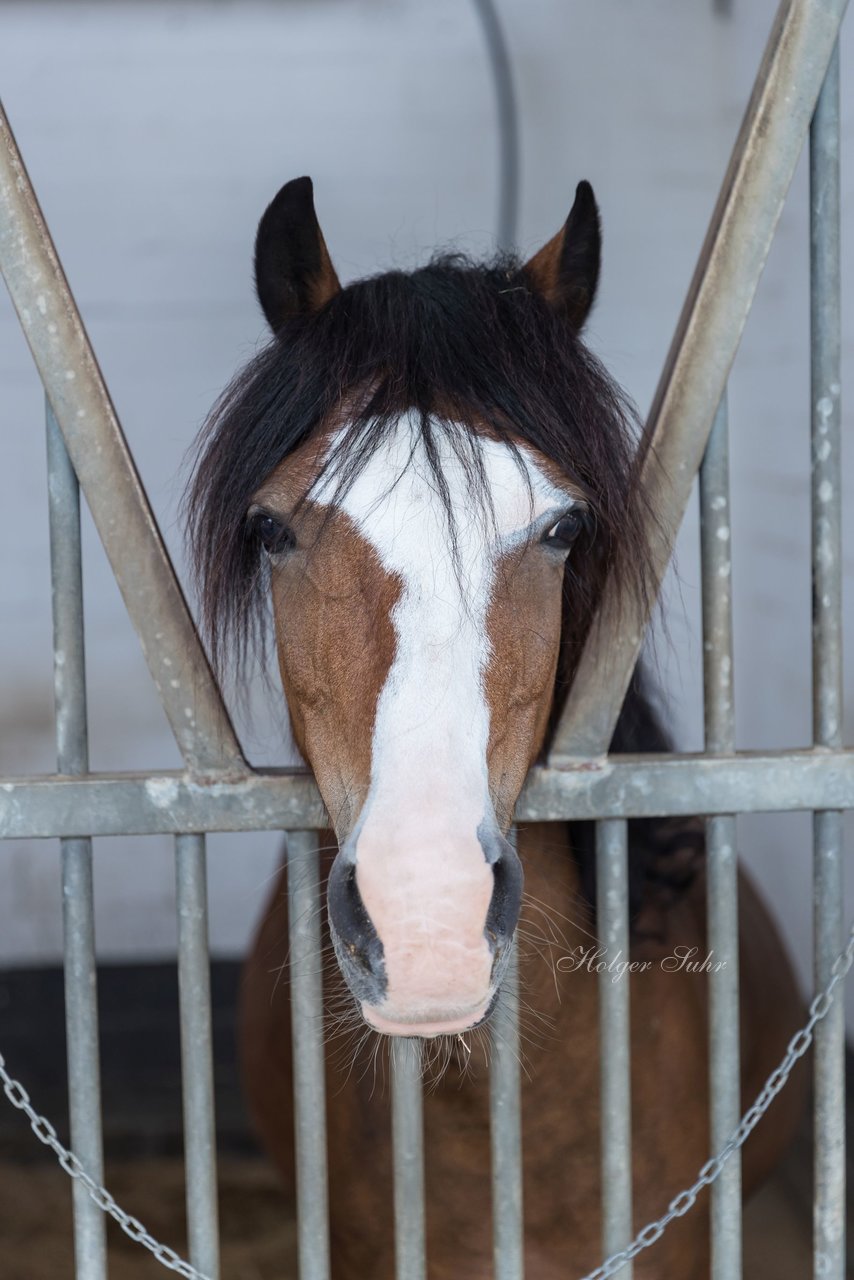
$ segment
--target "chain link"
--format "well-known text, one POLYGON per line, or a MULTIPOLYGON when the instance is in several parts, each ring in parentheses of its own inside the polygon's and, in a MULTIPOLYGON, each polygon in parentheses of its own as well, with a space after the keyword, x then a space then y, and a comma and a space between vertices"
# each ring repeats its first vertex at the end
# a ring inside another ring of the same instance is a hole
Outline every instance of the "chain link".
POLYGON ((25 1114, 36 1137, 45 1145, 52 1149, 61 1167, 71 1178, 80 1182, 98 1207, 111 1216, 131 1239, 145 1248, 167 1269, 189 1280, 209 1280, 209 1278, 186 1262, 172 1249, 156 1240, 139 1220, 123 1211, 109 1192, 89 1176, 74 1153, 62 1145, 52 1124, 33 1109, 29 1096, 22 1085, 8 1074, 4 1058, 0 1053, 0 1077, 5 1095, 14 1107, 25 1114))
POLYGON ((836 958, 832 968, 832 976, 825 989, 814 998, 809 1008, 809 1017, 805 1026, 792 1037, 782 1062, 771 1073, 759 1094, 719 1153, 702 1167, 695 1183, 672 1199, 665 1214, 642 1229, 625 1249, 612 1255, 593 1271, 584 1276, 581 1280, 609 1280, 641 1252, 657 1241, 670 1222, 688 1212, 694 1205, 700 1192, 719 1177, 728 1159, 741 1147, 787 1081, 797 1061, 806 1053, 813 1041, 815 1026, 829 1013, 837 986, 844 981, 854 962, 854 924, 852 924, 846 949, 836 958))
MULTIPOLYGON (((815 1027, 829 1013, 836 989, 844 980, 854 963, 854 927, 852 923, 847 945, 834 962, 830 982, 811 1002, 807 1024, 792 1037, 782 1062, 769 1076, 762 1090, 720 1152, 703 1165, 694 1184, 673 1198, 663 1216, 642 1228, 626 1248, 612 1255, 581 1280, 609 1280, 627 1263, 659 1240, 669 1223, 690 1211, 702 1190, 716 1181, 731 1155, 741 1147, 787 1081, 797 1061, 806 1053, 813 1042, 815 1027)), ((122 1210, 108 1191, 89 1176, 76 1156, 62 1145, 51 1123, 35 1111, 24 1087, 7 1073, 4 1057, 0 1053, 0 1081, 11 1104, 27 1116, 32 1130, 39 1141, 53 1150, 61 1167, 71 1178, 81 1182, 100 1209, 110 1215, 130 1238, 144 1247, 167 1269, 189 1280, 210 1280, 169 1247, 157 1241, 137 1219, 122 1210)))

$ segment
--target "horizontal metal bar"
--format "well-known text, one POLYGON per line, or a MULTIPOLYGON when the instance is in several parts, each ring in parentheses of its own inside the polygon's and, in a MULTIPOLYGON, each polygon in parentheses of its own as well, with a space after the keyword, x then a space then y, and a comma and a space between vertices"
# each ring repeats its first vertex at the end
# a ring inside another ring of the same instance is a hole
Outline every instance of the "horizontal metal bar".
POLYGON ((0 267, 71 458, 184 760, 191 769, 245 771, 242 753, 130 453, 103 378, 7 120, 0 105, 0 267))
MULTIPOLYGON (((584 820, 597 818, 854 808, 854 749, 834 751, 808 750, 706 757, 694 754, 611 757, 563 769, 533 768, 515 810, 518 822, 584 820)), ((244 780, 203 780, 181 772, 92 774, 84 778, 54 776, 0 779, 0 839, 47 838, 72 835, 169 834, 198 832, 327 828, 330 822, 311 776, 304 771, 254 772, 244 780)))
MULTIPOLYGON (((651 447, 643 462, 642 480, 656 518, 650 545, 656 585, 663 576, 714 418, 805 138, 848 0, 782 0, 669 353, 650 414, 651 447)), ((554 742, 551 764, 565 757, 592 757, 607 751, 649 620, 641 606, 623 598, 613 577, 607 584, 597 618, 586 643, 554 742)))

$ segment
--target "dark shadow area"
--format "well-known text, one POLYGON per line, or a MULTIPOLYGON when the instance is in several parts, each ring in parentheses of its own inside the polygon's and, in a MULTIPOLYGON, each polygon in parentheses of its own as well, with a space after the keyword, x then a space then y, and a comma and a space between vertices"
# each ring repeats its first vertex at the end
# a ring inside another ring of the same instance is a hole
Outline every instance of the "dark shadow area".
MULTIPOLYGON (((176 964, 101 965, 98 975, 102 1084, 105 1145, 109 1159, 177 1155, 183 1151, 178 989, 176 964)), ((10 1073, 29 1091, 34 1107, 54 1124, 63 1142, 68 1140, 68 1107, 63 976, 59 968, 0 970, 0 1048, 10 1073)), ((217 1134, 220 1151, 235 1154, 258 1153, 241 1095, 236 1048, 236 1015, 240 965, 237 961, 214 961, 211 970, 217 1134)), ((23 1115, 8 1105, 0 1105, 0 1148, 6 1156, 24 1161, 54 1156, 35 1140, 23 1115)))

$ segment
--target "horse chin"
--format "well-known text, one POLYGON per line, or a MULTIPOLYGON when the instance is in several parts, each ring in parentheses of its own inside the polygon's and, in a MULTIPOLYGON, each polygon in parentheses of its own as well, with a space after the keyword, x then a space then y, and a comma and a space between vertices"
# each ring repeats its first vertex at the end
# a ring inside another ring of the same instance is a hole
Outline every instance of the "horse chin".
POLYGON ((467 1033, 486 1021, 492 1011, 495 1001, 494 994, 474 1008, 446 1016, 426 1017, 419 1015, 413 1017, 397 1016, 391 1017, 365 1002, 361 1003, 362 1016, 369 1027, 385 1036, 431 1038, 448 1035, 453 1036, 467 1033))

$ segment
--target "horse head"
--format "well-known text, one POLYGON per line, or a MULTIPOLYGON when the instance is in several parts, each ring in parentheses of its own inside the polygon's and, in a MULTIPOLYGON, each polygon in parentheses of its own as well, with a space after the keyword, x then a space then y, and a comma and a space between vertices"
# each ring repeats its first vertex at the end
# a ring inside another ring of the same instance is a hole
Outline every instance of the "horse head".
POLYGON ((606 571, 631 562, 620 547, 640 547, 635 444, 621 396, 578 336, 594 299, 600 264, 600 219, 591 187, 582 182, 564 228, 525 265, 506 257, 484 267, 452 255, 413 272, 391 272, 341 288, 315 214, 311 182, 303 177, 283 187, 260 220, 255 249, 256 287, 274 339, 227 390, 207 425, 190 500, 191 532, 215 659, 231 635, 244 642, 253 613, 271 600, 279 667, 296 742, 314 773, 339 845, 327 886, 330 931, 341 971, 369 1026, 388 1034, 428 1036, 465 1031, 489 1016, 512 946, 522 893, 522 867, 507 833, 528 769, 542 751, 606 571))

